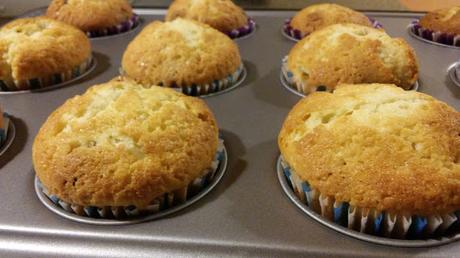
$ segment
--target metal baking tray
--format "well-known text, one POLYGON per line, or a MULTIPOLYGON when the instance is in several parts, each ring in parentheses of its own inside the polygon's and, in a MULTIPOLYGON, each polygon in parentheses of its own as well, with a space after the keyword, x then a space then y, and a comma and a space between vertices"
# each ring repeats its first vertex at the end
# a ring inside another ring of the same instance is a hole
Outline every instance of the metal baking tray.
MULTIPOLYGON (((251 37, 237 41, 248 73, 246 79, 242 85, 229 92, 204 99, 214 112, 226 144, 229 159, 226 173, 219 184, 207 195, 186 209, 161 219, 140 224, 120 226, 99 226, 82 224, 68 220, 52 213, 37 198, 34 191, 34 173, 31 158, 31 149, 34 137, 47 116, 68 98, 82 93, 92 85, 108 81, 118 74, 122 54, 127 45, 139 31, 103 40, 91 41, 98 65, 89 76, 62 88, 41 92, 0 96, 0 102, 13 117, 16 128, 16 138, 12 145, 0 158, 0 257, 43 257, 88 256, 121 257, 194 256, 207 257, 240 256, 286 257, 295 256, 334 257, 406 257, 411 256, 426 257, 457 256, 460 252, 460 242, 429 248, 396 248, 361 241, 339 233, 320 224, 307 216, 292 203, 284 193, 277 179, 276 163, 279 152, 277 145, 277 136, 287 113, 300 98, 283 87, 279 81, 281 60, 295 43, 283 37, 280 31, 285 19, 292 16, 295 12, 281 11, 249 11, 249 15, 253 17, 258 25, 257 32, 251 37)), ((407 25, 420 14, 396 13, 366 13, 380 21, 390 35, 404 38, 416 49, 420 66, 420 90, 446 102, 460 110, 460 88, 451 82, 447 69, 460 58, 460 50, 428 44, 410 36, 407 32, 407 25)), ((144 20, 142 27, 156 19, 163 19, 164 10, 136 9, 144 20)))

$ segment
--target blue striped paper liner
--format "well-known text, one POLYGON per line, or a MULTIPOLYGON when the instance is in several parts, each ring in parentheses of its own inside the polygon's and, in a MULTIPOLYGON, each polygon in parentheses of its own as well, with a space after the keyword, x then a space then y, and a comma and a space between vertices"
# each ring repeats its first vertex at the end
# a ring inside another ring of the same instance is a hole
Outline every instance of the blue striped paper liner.
POLYGON ((445 33, 439 31, 435 31, 425 28, 424 28, 420 25, 419 20, 413 20, 409 26, 409 30, 414 34, 417 36, 422 38, 422 39, 447 46, 460 47, 460 35, 445 33))
MULTIPOLYGON (((311 33, 304 33, 297 29, 295 29, 290 25, 292 18, 289 18, 285 20, 283 27, 283 31, 285 36, 294 41, 298 41, 309 35, 311 33)), ((372 23, 372 27, 378 29, 382 29, 383 27, 381 23, 380 23, 376 20, 370 17, 368 17, 369 21, 372 23)))
MULTIPOLYGON (((440 229, 442 225, 436 225, 431 235, 427 233, 431 217, 424 217, 415 215, 409 216, 410 223, 406 231, 401 234, 396 235, 396 233, 391 232, 386 233, 382 231, 385 228, 389 228, 386 221, 389 217, 395 215, 383 211, 379 212, 375 210, 372 210, 364 221, 370 218, 370 222, 364 230, 364 233, 380 236, 392 237, 394 233, 396 238, 413 239, 424 239, 436 236, 443 233, 440 229), (375 216, 371 216, 374 211, 375 216)), ((288 183, 291 188, 301 201, 318 214, 324 216, 319 209, 315 209, 312 205, 317 199, 313 200, 311 197, 314 190, 307 181, 303 181, 299 178, 297 182, 295 178, 295 173, 282 157, 280 163, 288 183), (299 192, 299 184, 301 190, 299 192)), ((333 202, 333 215, 330 220, 344 227, 353 228, 353 225, 349 225, 349 217, 353 209, 361 209, 358 207, 353 207, 347 202, 338 202, 334 200, 333 202)), ((452 213, 446 215, 448 216, 452 216, 456 219, 448 225, 448 228, 443 230, 445 232, 454 229, 458 230, 458 224, 460 224, 460 211, 452 213)), ((397 218, 402 220, 403 215, 395 214, 397 218)), ((358 217, 358 221, 363 222, 363 217, 358 217)), ((360 212, 360 214, 366 214, 366 212, 360 212)), ((392 230, 397 230, 394 226, 392 230)), ((319 199, 321 195, 317 195, 319 199)))
POLYGON ((39 78, 35 78, 27 80, 11 80, 7 81, 3 80, 0 80, 0 91, 11 92, 15 91, 30 90, 35 90, 42 89, 48 87, 71 80, 83 74, 91 68, 93 63, 93 59, 92 56, 84 62, 68 71, 60 73, 52 74, 47 77, 39 78))
POLYGON ((132 30, 137 27, 140 23, 140 19, 138 15, 134 14, 133 15, 130 19, 115 26, 107 28, 91 31, 86 32, 86 35, 90 38, 95 38, 109 36, 120 34, 132 30))
POLYGON ((133 218, 146 215, 154 214, 158 212, 163 211, 185 202, 194 196, 206 187, 213 179, 219 167, 220 162, 224 159, 224 149, 223 140, 219 138, 218 148, 210 168, 205 171, 204 175, 195 179, 184 188, 172 192, 166 193, 152 201, 152 203, 142 210, 133 205, 123 206, 106 206, 102 207, 90 206, 84 206, 71 204, 62 200, 57 196, 49 192, 48 189, 39 182, 40 188, 45 195, 57 206, 65 210, 70 213, 86 217, 97 218, 113 218, 118 219, 133 218))

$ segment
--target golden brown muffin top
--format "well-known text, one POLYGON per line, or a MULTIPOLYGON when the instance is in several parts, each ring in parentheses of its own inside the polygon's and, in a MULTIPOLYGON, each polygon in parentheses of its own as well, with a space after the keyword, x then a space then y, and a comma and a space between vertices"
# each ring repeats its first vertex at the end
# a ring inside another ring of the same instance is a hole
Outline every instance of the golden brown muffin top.
POLYGON ((217 149, 218 129, 212 113, 203 101, 197 98, 188 97, 171 89, 160 87, 145 88, 132 82, 120 80, 113 81, 92 87, 84 94, 68 100, 51 114, 41 128, 33 143, 33 161, 35 170, 42 183, 51 193, 72 204, 98 206, 120 206, 135 205, 143 208, 158 196, 184 187, 196 178, 202 176, 206 169, 210 167, 217 149))
POLYGON ((205 84, 222 79, 235 72, 241 64, 241 60, 238 47, 230 38, 209 26, 195 21, 179 18, 169 22, 155 21, 144 28, 140 34, 129 44, 123 56, 122 67, 126 75, 145 85, 182 86, 190 86, 194 84, 205 84))
POLYGON ((309 182, 312 187, 327 195, 361 208, 373 208, 382 211, 425 216, 449 213, 460 209, 460 114, 448 105, 425 94, 412 91, 405 91, 393 85, 375 84, 342 85, 333 93, 314 93, 301 100, 291 111, 285 121, 278 140, 282 155, 300 178, 309 182))
POLYGON ((14 20, 0 28, 0 80, 23 80, 32 79, 68 71, 81 64, 89 58, 91 53, 91 46, 89 40, 83 32, 72 26, 55 20, 43 17, 36 17, 34 18, 26 18, 14 20))
POLYGON ((425 28, 435 31, 438 31, 451 34, 460 35, 460 6, 453 6, 455 7, 446 8, 433 11, 428 13, 420 19, 420 25, 425 28))
POLYGON ((293 73, 295 81, 304 85, 312 91, 318 86, 323 85, 331 92, 339 83, 393 83, 405 89, 411 88, 415 83, 418 77, 418 67, 414 50, 403 39, 392 38, 383 31, 369 27, 353 24, 335 24, 316 31, 296 44, 290 52, 288 59, 288 69, 293 73))
POLYGON ((293 28, 301 31, 302 33, 307 34, 311 33, 316 30, 321 29, 330 25, 341 23, 351 23, 366 26, 372 27, 372 24, 367 16, 361 13, 340 5, 334 4, 316 4, 307 7, 298 12, 292 19, 290 24, 293 28))
POLYGON ((132 8, 127 0, 53 0, 49 6, 46 15, 49 17, 68 23, 77 27, 86 32, 98 30, 113 27, 119 25, 119 24, 128 20, 133 16, 132 8))
POLYGON ((169 8, 166 17, 166 21, 170 21, 180 17, 195 20, 207 24, 220 31, 225 33, 244 26, 248 24, 248 18, 242 9, 230 0, 175 0, 169 8))

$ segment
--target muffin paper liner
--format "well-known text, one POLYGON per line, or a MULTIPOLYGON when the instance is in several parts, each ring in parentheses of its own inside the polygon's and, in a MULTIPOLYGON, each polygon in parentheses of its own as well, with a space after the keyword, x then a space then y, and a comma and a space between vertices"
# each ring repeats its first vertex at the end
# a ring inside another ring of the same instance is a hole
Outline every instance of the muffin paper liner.
POLYGON ((424 28, 420 25, 419 20, 414 20, 409 26, 409 30, 415 35, 425 40, 437 43, 444 45, 451 46, 460 47, 460 35, 445 33, 439 31, 435 31, 425 28, 424 28))
MULTIPOLYGON (((310 93, 317 91, 326 91, 328 90, 326 86, 322 85, 317 86, 316 88, 317 89, 312 91, 301 82, 297 82, 294 77, 293 73, 288 69, 288 56, 285 56, 282 60, 281 70, 281 74, 282 76, 281 81, 290 90, 297 95, 302 96, 304 96, 310 93)), ((419 85, 418 80, 411 88, 410 90, 414 90, 417 91, 419 87, 419 85)))
POLYGON ((174 191, 166 193, 152 201, 152 203, 145 208, 140 209, 133 205, 127 206, 109 206, 101 207, 76 205, 64 201, 55 195, 51 194, 39 181, 39 187, 48 199, 52 201, 58 208, 61 208, 70 213, 85 217, 104 219, 126 219, 149 215, 164 211, 177 205, 184 203, 202 190, 207 187, 209 183, 213 180, 220 163, 224 157, 224 149, 223 140, 219 139, 218 148, 211 166, 204 173, 204 175, 195 179, 185 187, 174 191))
POLYGON ((256 22, 251 18, 248 18, 248 22, 245 26, 238 28, 226 33, 230 38, 234 39, 243 37, 248 35, 255 31, 256 26, 256 22))
POLYGON ((137 27, 140 23, 140 19, 138 15, 134 14, 131 18, 126 21, 121 23, 116 26, 111 27, 97 30, 91 31, 86 32, 86 35, 90 38, 94 38, 107 36, 114 35, 126 32, 131 30, 137 27))
POLYGON ((0 147, 2 147, 4 143, 6 143, 7 138, 8 134, 8 131, 10 119, 8 114, 6 113, 1 114, 3 117, 3 121, 4 122, 0 123, 0 147))
MULTIPOLYGON (((284 24, 283 27, 283 31, 285 35, 286 36, 292 40, 297 41, 302 39, 310 34, 311 33, 302 33, 300 30, 296 29, 295 29, 290 25, 292 18, 287 18, 289 19, 286 19, 284 24)), ((368 18, 372 24, 372 27, 379 29, 383 28, 382 24, 375 20, 369 17, 368 18)))
POLYGON ((0 80, 0 92, 9 92, 29 90, 38 90, 42 89, 66 82, 82 75, 90 69, 91 69, 94 63, 92 56, 81 64, 68 71, 61 73, 54 74, 46 77, 41 78, 37 78, 26 80, 0 80))
POLYGON ((407 214, 398 214, 353 206, 346 202, 336 201, 334 197, 324 195, 309 185, 309 183, 300 179, 289 165, 281 157, 281 166, 289 184, 298 198, 315 212, 330 221, 353 230, 363 233, 390 238, 405 239, 424 239, 441 236, 454 230, 458 231, 460 223, 460 211, 441 215, 437 215, 426 217, 407 214))

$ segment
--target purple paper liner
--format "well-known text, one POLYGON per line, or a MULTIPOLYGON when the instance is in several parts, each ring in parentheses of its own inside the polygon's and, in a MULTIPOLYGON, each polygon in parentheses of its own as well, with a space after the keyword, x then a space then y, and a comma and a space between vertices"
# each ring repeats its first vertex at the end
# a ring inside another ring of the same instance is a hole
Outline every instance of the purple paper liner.
MULTIPOLYGON (((283 27, 283 31, 287 37, 288 37, 292 40, 296 41, 300 40, 305 37, 309 35, 309 33, 303 33, 299 30, 297 29, 295 29, 290 25, 292 18, 287 18, 289 19, 286 19, 283 27)), ((369 21, 372 23, 372 27, 376 28, 377 29, 382 29, 383 27, 381 23, 374 19, 370 17, 368 17, 369 21)))
POLYGON ((420 25, 419 20, 413 20, 409 26, 409 29, 413 34, 426 40, 438 43, 444 45, 459 47, 460 47, 460 35, 451 34, 438 31, 434 31, 426 28, 424 28, 420 25))
POLYGON ((255 31, 256 26, 256 22, 251 18, 248 18, 248 22, 245 26, 238 28, 226 33, 230 38, 234 39, 243 37, 250 34, 255 31))
POLYGON ((101 29, 93 31, 90 31, 86 32, 87 36, 90 38, 94 38, 108 36, 114 35, 126 32, 131 30, 137 27, 140 23, 140 19, 138 15, 134 14, 131 18, 126 21, 119 24, 119 25, 108 28, 101 29))

